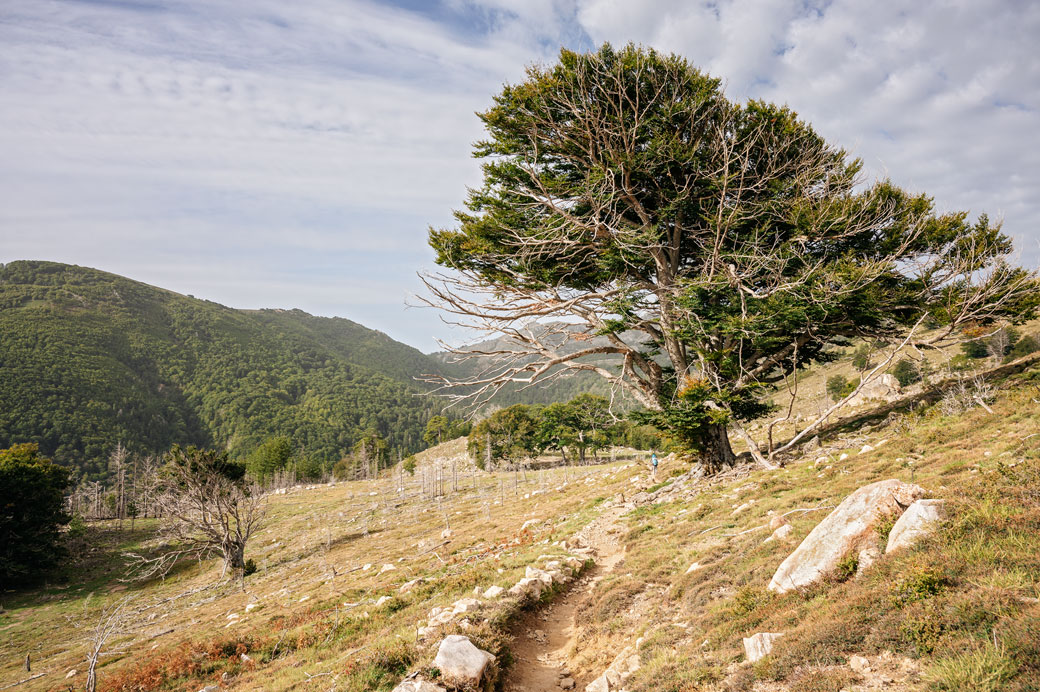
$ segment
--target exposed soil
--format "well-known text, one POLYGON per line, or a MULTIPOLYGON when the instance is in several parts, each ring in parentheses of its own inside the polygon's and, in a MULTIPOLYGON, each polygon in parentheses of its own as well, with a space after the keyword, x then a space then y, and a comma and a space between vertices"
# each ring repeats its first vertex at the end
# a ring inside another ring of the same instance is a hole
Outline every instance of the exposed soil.
POLYGON ((514 661, 508 670, 504 689, 508 692, 547 692, 565 689, 582 690, 589 681, 573 674, 567 666, 577 637, 575 617, 579 604, 603 577, 611 572, 624 556, 624 549, 619 539, 623 528, 616 522, 631 506, 611 507, 578 534, 579 543, 592 548, 595 565, 548 606, 529 611, 512 629, 514 661))

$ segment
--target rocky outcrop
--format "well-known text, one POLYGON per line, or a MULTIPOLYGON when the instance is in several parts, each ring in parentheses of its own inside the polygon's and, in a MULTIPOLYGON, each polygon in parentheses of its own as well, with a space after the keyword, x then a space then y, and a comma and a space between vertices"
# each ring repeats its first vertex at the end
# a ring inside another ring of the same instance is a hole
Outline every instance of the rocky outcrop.
POLYGON ((783 593, 810 585, 825 575, 835 571, 844 559, 853 554, 867 562, 880 553, 880 539, 876 528, 885 518, 897 517, 924 494, 924 490, 918 486, 893 479, 866 485, 852 493, 813 530, 779 567, 768 585, 771 591, 783 593))
POLYGON ((586 692, 614 692, 621 689, 630 676, 640 669, 641 661, 638 652, 638 648, 643 639, 639 639, 634 646, 625 647, 613 661, 603 674, 584 687, 586 692))
POLYGON ((432 665, 440 671, 441 678, 448 686, 464 689, 481 689, 490 665, 495 660, 495 656, 476 647, 467 637, 460 635, 448 635, 441 643, 432 665))
POLYGON ((784 633, 774 633, 764 632, 755 634, 750 637, 743 638, 743 644, 747 661, 753 663, 770 654, 776 640, 784 635, 784 633))
POLYGON ((858 394, 849 401, 849 405, 858 405, 872 400, 893 401, 899 398, 902 392, 902 389, 897 379, 889 373, 885 373, 879 377, 865 384, 858 394))
POLYGON ((889 534, 888 541, 885 551, 886 554, 909 546, 932 531, 935 525, 942 517, 944 501, 937 499, 928 499, 915 501, 899 518, 893 526, 889 534))

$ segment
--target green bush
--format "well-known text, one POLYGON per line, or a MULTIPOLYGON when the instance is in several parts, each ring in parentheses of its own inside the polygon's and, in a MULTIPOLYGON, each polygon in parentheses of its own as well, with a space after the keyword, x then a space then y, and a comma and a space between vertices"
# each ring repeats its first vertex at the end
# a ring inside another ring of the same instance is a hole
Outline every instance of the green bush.
POLYGON ((895 377, 901 386, 905 387, 921 380, 922 374, 918 366, 914 361, 904 358, 899 361, 893 369, 891 374, 895 377))
POLYGON ((834 375, 827 380, 826 387, 826 391, 833 401, 839 401, 853 392, 859 385, 859 378, 850 381, 842 375, 834 375))
POLYGON ((861 371, 873 366, 870 357, 874 351, 869 344, 861 344, 853 353, 851 362, 856 369, 861 371))
POLYGON ((1024 335, 1014 343, 1006 355, 1005 360, 1009 361, 1017 359, 1033 353, 1040 350, 1040 343, 1034 335, 1024 335))
POLYGON ((989 355, 989 350, 985 341, 981 339, 975 339, 961 344, 962 353, 968 358, 975 359, 984 358, 989 355))

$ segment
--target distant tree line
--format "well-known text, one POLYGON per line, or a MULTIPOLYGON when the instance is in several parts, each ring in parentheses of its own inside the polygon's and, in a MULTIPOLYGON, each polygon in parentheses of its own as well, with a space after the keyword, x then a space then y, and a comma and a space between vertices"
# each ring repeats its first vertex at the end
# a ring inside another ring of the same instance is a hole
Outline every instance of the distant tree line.
POLYGON ((585 464, 601 450, 614 446, 626 446, 638 449, 664 449, 670 447, 671 441, 652 426, 617 417, 611 411, 609 399, 586 392, 566 402, 559 402, 543 406, 514 405, 497 411, 473 426, 468 438, 467 450, 478 467, 487 470, 508 466, 515 467, 525 460, 547 452, 560 453, 565 463, 585 464))

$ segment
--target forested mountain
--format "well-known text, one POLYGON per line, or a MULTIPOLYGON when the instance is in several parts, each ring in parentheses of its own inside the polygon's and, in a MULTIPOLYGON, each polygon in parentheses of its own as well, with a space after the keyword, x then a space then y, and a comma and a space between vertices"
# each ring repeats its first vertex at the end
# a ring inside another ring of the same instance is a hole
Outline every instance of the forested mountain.
POLYGON ((422 429, 441 404, 422 394, 413 377, 442 366, 417 350, 346 319, 316 317, 297 310, 236 310, 92 269, 48 262, 20 261, 0 267, 0 449, 21 442, 38 442, 41 452, 94 478, 104 473, 105 461, 118 441, 135 452, 161 452, 177 442, 226 447, 235 457, 247 454, 265 438, 284 434, 301 454, 325 460, 336 460, 348 452, 364 431, 375 430, 404 455, 423 448, 422 429))

